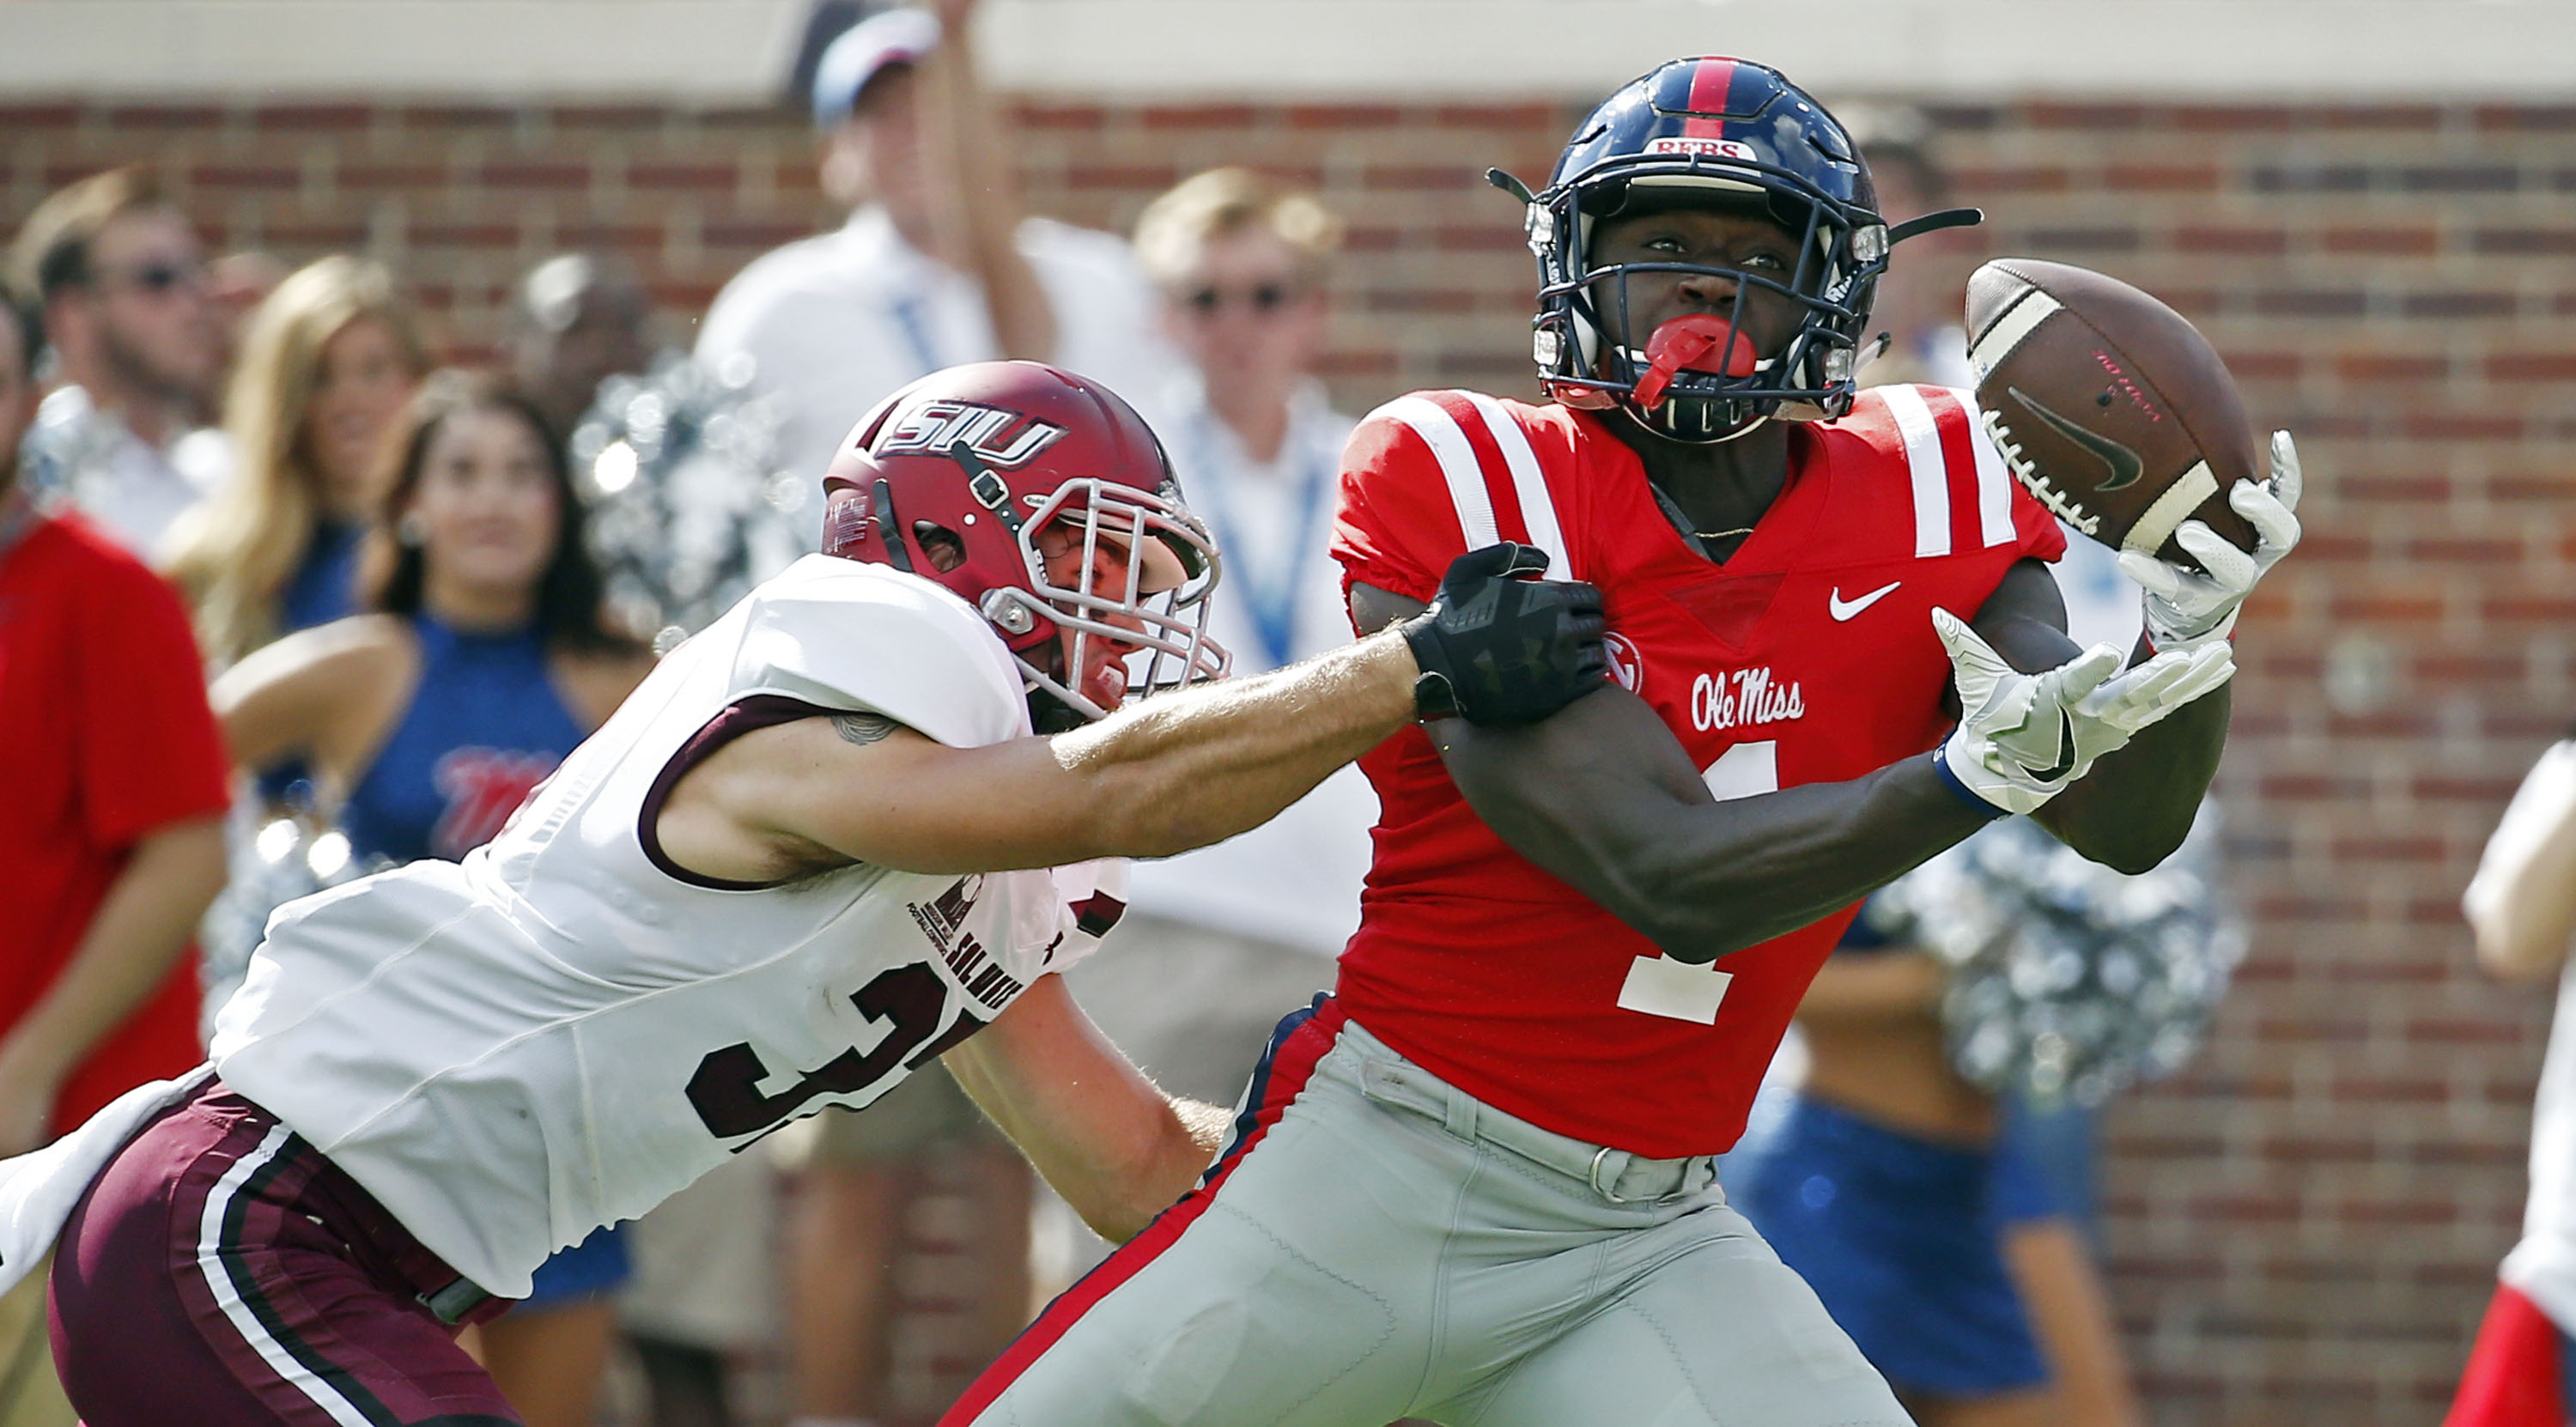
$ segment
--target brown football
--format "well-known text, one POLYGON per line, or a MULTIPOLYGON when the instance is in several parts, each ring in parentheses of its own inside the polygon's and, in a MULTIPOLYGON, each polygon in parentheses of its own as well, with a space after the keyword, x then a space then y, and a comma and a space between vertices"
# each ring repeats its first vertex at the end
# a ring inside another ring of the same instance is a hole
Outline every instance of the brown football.
POLYGON ((2219 355, 2185 318, 2139 288, 2086 269, 2031 259, 2006 257, 1976 270, 1967 288, 1966 317, 1980 413, 2018 480, 2068 524, 2114 549, 2134 549, 2197 565, 2170 537, 2184 519, 2197 517, 2240 548, 2253 549, 2255 532, 2226 502, 2226 493, 2239 478, 2261 480, 2268 474, 2235 384, 2219 355))

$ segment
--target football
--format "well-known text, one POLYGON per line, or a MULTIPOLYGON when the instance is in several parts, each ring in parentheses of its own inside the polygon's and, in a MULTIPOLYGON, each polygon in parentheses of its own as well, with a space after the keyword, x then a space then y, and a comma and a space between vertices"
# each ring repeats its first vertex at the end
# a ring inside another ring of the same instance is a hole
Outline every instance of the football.
POLYGON ((2171 537, 2183 520, 2197 517, 2239 548, 2252 549, 2255 532, 2227 503, 2226 493, 2238 479, 2263 480, 2268 473, 2233 379, 2216 351, 2187 320, 2146 291, 2079 266, 2007 257, 1980 266, 1967 285, 1966 314, 1979 413, 2019 481, 2068 524, 2105 545, 2198 565, 2171 537))

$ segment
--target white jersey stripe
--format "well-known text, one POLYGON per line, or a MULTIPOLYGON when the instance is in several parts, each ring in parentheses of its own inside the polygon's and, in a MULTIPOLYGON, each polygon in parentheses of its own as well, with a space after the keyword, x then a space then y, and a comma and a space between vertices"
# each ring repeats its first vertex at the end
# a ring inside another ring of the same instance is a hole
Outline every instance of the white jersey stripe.
POLYGON ((1407 396, 1387 403, 1371 415, 1400 421, 1417 433, 1437 458, 1450 492, 1464 539, 1464 549, 1472 550, 1495 543, 1499 538, 1495 516, 1479 463, 1463 429, 1447 411, 1425 397, 1407 396))
POLYGON ((1969 433, 1969 443, 1974 456, 1982 541, 1983 546, 1989 548, 2011 542, 2016 535, 2011 508, 2011 480, 1999 451, 1980 417, 1974 391, 1967 389, 1950 389, 1950 395, 1958 401, 1969 433))
POLYGON ((243 1298, 225 1260, 224 1223, 232 1205, 245 1183, 279 1153, 293 1132, 282 1123, 273 1126, 258 1146, 233 1165, 212 1187, 202 1209, 196 1253, 197 1265, 220 1311, 266 1364, 283 1380, 293 1385, 340 1427, 375 1427, 368 1416, 339 1390, 303 1364, 269 1332, 243 1298))
POLYGON ((1935 419, 1920 392, 1910 385, 1893 385, 1876 389, 1884 399, 1903 439, 1911 482, 1916 532, 1917 558, 1948 556, 1952 550, 1950 496, 1946 463, 1935 419))
POLYGON ((1551 496, 1535 454, 1522 427, 1490 395, 1465 393, 1487 426, 1508 467, 1531 543, 1548 552, 1547 579, 1571 580, 1570 562, 1551 496))

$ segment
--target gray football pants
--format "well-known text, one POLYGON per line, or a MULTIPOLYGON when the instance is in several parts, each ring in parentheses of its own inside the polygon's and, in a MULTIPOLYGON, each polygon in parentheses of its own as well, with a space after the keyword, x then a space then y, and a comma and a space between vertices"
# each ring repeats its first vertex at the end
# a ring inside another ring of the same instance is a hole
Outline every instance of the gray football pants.
POLYGON ((1087 1427, 1091 1425, 1373 1427, 1410 1415, 1462 1427, 1860 1427, 1910 1422, 1894 1397, 1807 1287, 1724 1201, 1705 1160, 1634 1161, 1506 1117, 1395 1054, 1324 1000, 1283 1023, 1212 1177, 1058 1300, 943 1419, 943 1426, 1087 1427))

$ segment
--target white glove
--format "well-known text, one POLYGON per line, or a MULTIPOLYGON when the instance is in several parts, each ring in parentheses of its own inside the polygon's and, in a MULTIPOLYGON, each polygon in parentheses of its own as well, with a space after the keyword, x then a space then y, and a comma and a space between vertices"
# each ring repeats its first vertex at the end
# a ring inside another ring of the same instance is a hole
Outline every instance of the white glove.
POLYGON ((2258 545, 2249 555, 2196 519, 2182 522, 2174 539, 2202 564, 2205 573, 2140 552, 2124 551, 2117 556, 2118 568, 2145 591, 2145 619, 2150 643, 2158 653, 2191 648, 2208 641, 2222 641, 2232 632, 2240 606, 2262 576, 2298 543, 2302 531, 2295 512, 2303 486, 2301 467, 2289 432, 2276 430, 2270 441, 2270 479, 2261 485, 2241 479, 2229 491, 2229 505, 2255 528, 2258 545))
POLYGON ((2221 639, 2193 649, 2165 652, 2123 672, 2120 652, 2098 644, 2065 664, 2033 675, 2015 671, 1965 622, 1937 607, 1931 619, 1953 662, 1963 713, 1959 726, 1936 754, 1941 766, 1972 796, 2007 813, 2029 814, 2084 775, 2100 757, 2125 745, 2136 732, 2227 682, 2234 672, 2231 646, 2221 639))

